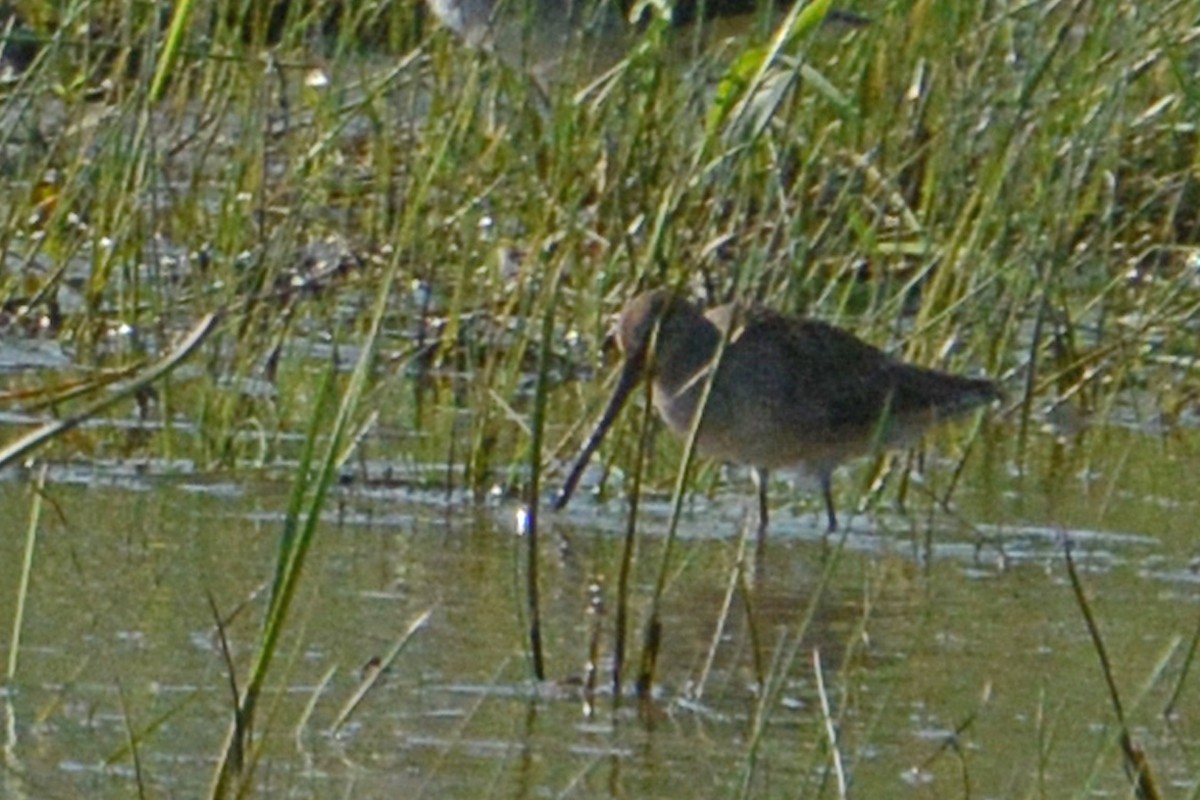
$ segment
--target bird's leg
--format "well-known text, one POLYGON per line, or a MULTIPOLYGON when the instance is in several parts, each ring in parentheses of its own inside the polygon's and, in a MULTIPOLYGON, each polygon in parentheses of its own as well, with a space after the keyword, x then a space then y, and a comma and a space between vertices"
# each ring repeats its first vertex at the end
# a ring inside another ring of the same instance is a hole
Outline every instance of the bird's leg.
POLYGON ((828 526, 827 532, 831 533, 836 531, 838 527, 837 519, 832 492, 831 481, 832 470, 828 468, 823 468, 819 475, 821 488, 827 514, 828 526))
POLYGON ((769 482, 769 469, 755 467, 753 471, 754 481, 757 488, 759 511, 758 544, 760 549, 765 541, 769 518, 768 498, 767 494, 769 482))

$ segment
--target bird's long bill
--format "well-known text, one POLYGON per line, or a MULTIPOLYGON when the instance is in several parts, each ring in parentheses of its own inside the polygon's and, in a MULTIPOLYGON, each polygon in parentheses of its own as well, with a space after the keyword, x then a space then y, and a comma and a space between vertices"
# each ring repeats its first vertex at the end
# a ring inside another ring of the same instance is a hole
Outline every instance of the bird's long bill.
POLYGON ((627 358, 623 365, 622 372, 604 413, 581 450, 564 483, 562 488, 551 504, 556 511, 566 507, 593 453, 597 450, 608 430, 613 424, 642 375, 639 359, 627 358))

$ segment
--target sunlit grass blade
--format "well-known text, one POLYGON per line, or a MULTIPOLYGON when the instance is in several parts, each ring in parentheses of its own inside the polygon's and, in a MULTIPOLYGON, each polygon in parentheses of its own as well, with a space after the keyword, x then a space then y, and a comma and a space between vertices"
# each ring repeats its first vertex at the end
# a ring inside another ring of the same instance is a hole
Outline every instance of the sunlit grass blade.
POLYGON ((726 72, 719 85, 707 119, 707 128, 710 139, 718 130, 735 128, 746 111, 750 101, 763 85, 771 67, 778 59, 783 49, 817 28, 826 17, 832 5, 832 0, 814 0, 809 3, 797 2, 777 27, 775 34, 768 45, 751 48, 742 54, 726 72))
POLYGON ((824 672, 819 649, 814 648, 812 652, 812 663, 814 678, 820 703, 820 708, 828 743, 832 767, 836 781, 838 798, 846 798, 848 785, 835 722, 832 716, 831 705, 825 685, 824 672))
POLYGON ((399 638, 377 664, 373 665, 370 671, 338 713, 329 729, 331 734, 336 735, 350 718, 394 662, 407 646, 414 636, 428 621, 432 613, 432 608, 418 615, 408 626, 399 638))
POLYGON ((692 698, 699 699, 703 696, 721 644, 724 639, 735 597, 740 593, 743 601, 751 643, 751 650, 754 661, 754 678, 761 685, 765 680, 758 638, 758 629, 750 583, 746 581, 747 563, 747 544, 751 527, 748 516, 739 531, 735 560, 726 583, 726 587, 705 658, 691 693, 692 698))
POLYGON ((24 545, 19 585, 17 589, 6 671, 6 682, 11 685, 16 676, 21 648, 21 635, 24 627, 26 606, 33 569, 34 556, 41 519, 41 514, 47 469, 44 463, 39 471, 37 480, 32 487, 32 501, 24 545))
POLYGON ((174 73, 195 6, 194 0, 181 0, 173 5, 171 21, 157 61, 149 92, 149 100, 154 103, 161 99, 174 73))

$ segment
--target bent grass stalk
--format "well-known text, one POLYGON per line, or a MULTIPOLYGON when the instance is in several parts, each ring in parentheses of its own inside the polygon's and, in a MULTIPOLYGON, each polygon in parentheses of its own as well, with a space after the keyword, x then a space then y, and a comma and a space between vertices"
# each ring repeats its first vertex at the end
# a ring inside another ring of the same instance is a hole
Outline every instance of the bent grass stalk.
POLYGON ((330 683, 337 673, 339 667, 335 664, 329 667, 315 685, 296 723, 293 734, 294 743, 298 751, 304 751, 306 747, 304 736, 317 705, 325 693, 330 683))
POLYGON ((118 403, 135 395, 158 380, 168 375, 181 364, 216 330, 222 317, 221 313, 210 313, 200 320, 177 347, 136 377, 114 388, 111 393, 94 401, 70 416, 45 425, 19 438, 0 451, 0 470, 83 423, 101 414, 118 403))
POLYGON ((1097 656, 1108 693, 1118 725, 1118 738, 1126 773, 1139 800, 1158 800, 1162 797, 1145 752, 1132 736, 1113 672, 1110 659, 1096 620, 1076 568, 1072 554, 1073 545, 1069 537, 1063 537, 1063 551, 1071 586, 1097 656))
POLYGON ((1163 716, 1169 718, 1175 715, 1179 698, 1185 686, 1191 670, 1195 663, 1198 650, 1200 650, 1200 617, 1198 617, 1196 626, 1191 636, 1185 657, 1179 670, 1179 674, 1169 699, 1163 709, 1163 716))

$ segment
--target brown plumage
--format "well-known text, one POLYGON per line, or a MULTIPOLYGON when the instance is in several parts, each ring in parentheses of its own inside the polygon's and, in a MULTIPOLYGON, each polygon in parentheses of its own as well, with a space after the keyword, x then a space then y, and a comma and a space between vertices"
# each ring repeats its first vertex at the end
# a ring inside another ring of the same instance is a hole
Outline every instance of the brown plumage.
POLYGON ((617 324, 617 339, 626 359, 622 374, 605 414, 582 451, 554 507, 565 505, 590 457, 640 378, 647 375, 653 380, 653 402, 658 413, 677 435, 687 436, 712 370, 716 366, 698 433, 698 454, 754 467, 759 490, 761 534, 767 527, 766 487, 769 469, 802 465, 819 475, 830 531, 838 526, 830 485, 831 472, 842 461, 882 449, 912 444, 930 425, 999 399, 1000 392, 992 381, 964 377, 902 363, 845 331, 820 321, 780 314, 765 308, 724 305, 705 311, 667 290, 653 290, 637 296, 624 307, 617 324), (726 331, 730 333, 718 365, 714 360, 726 331))

